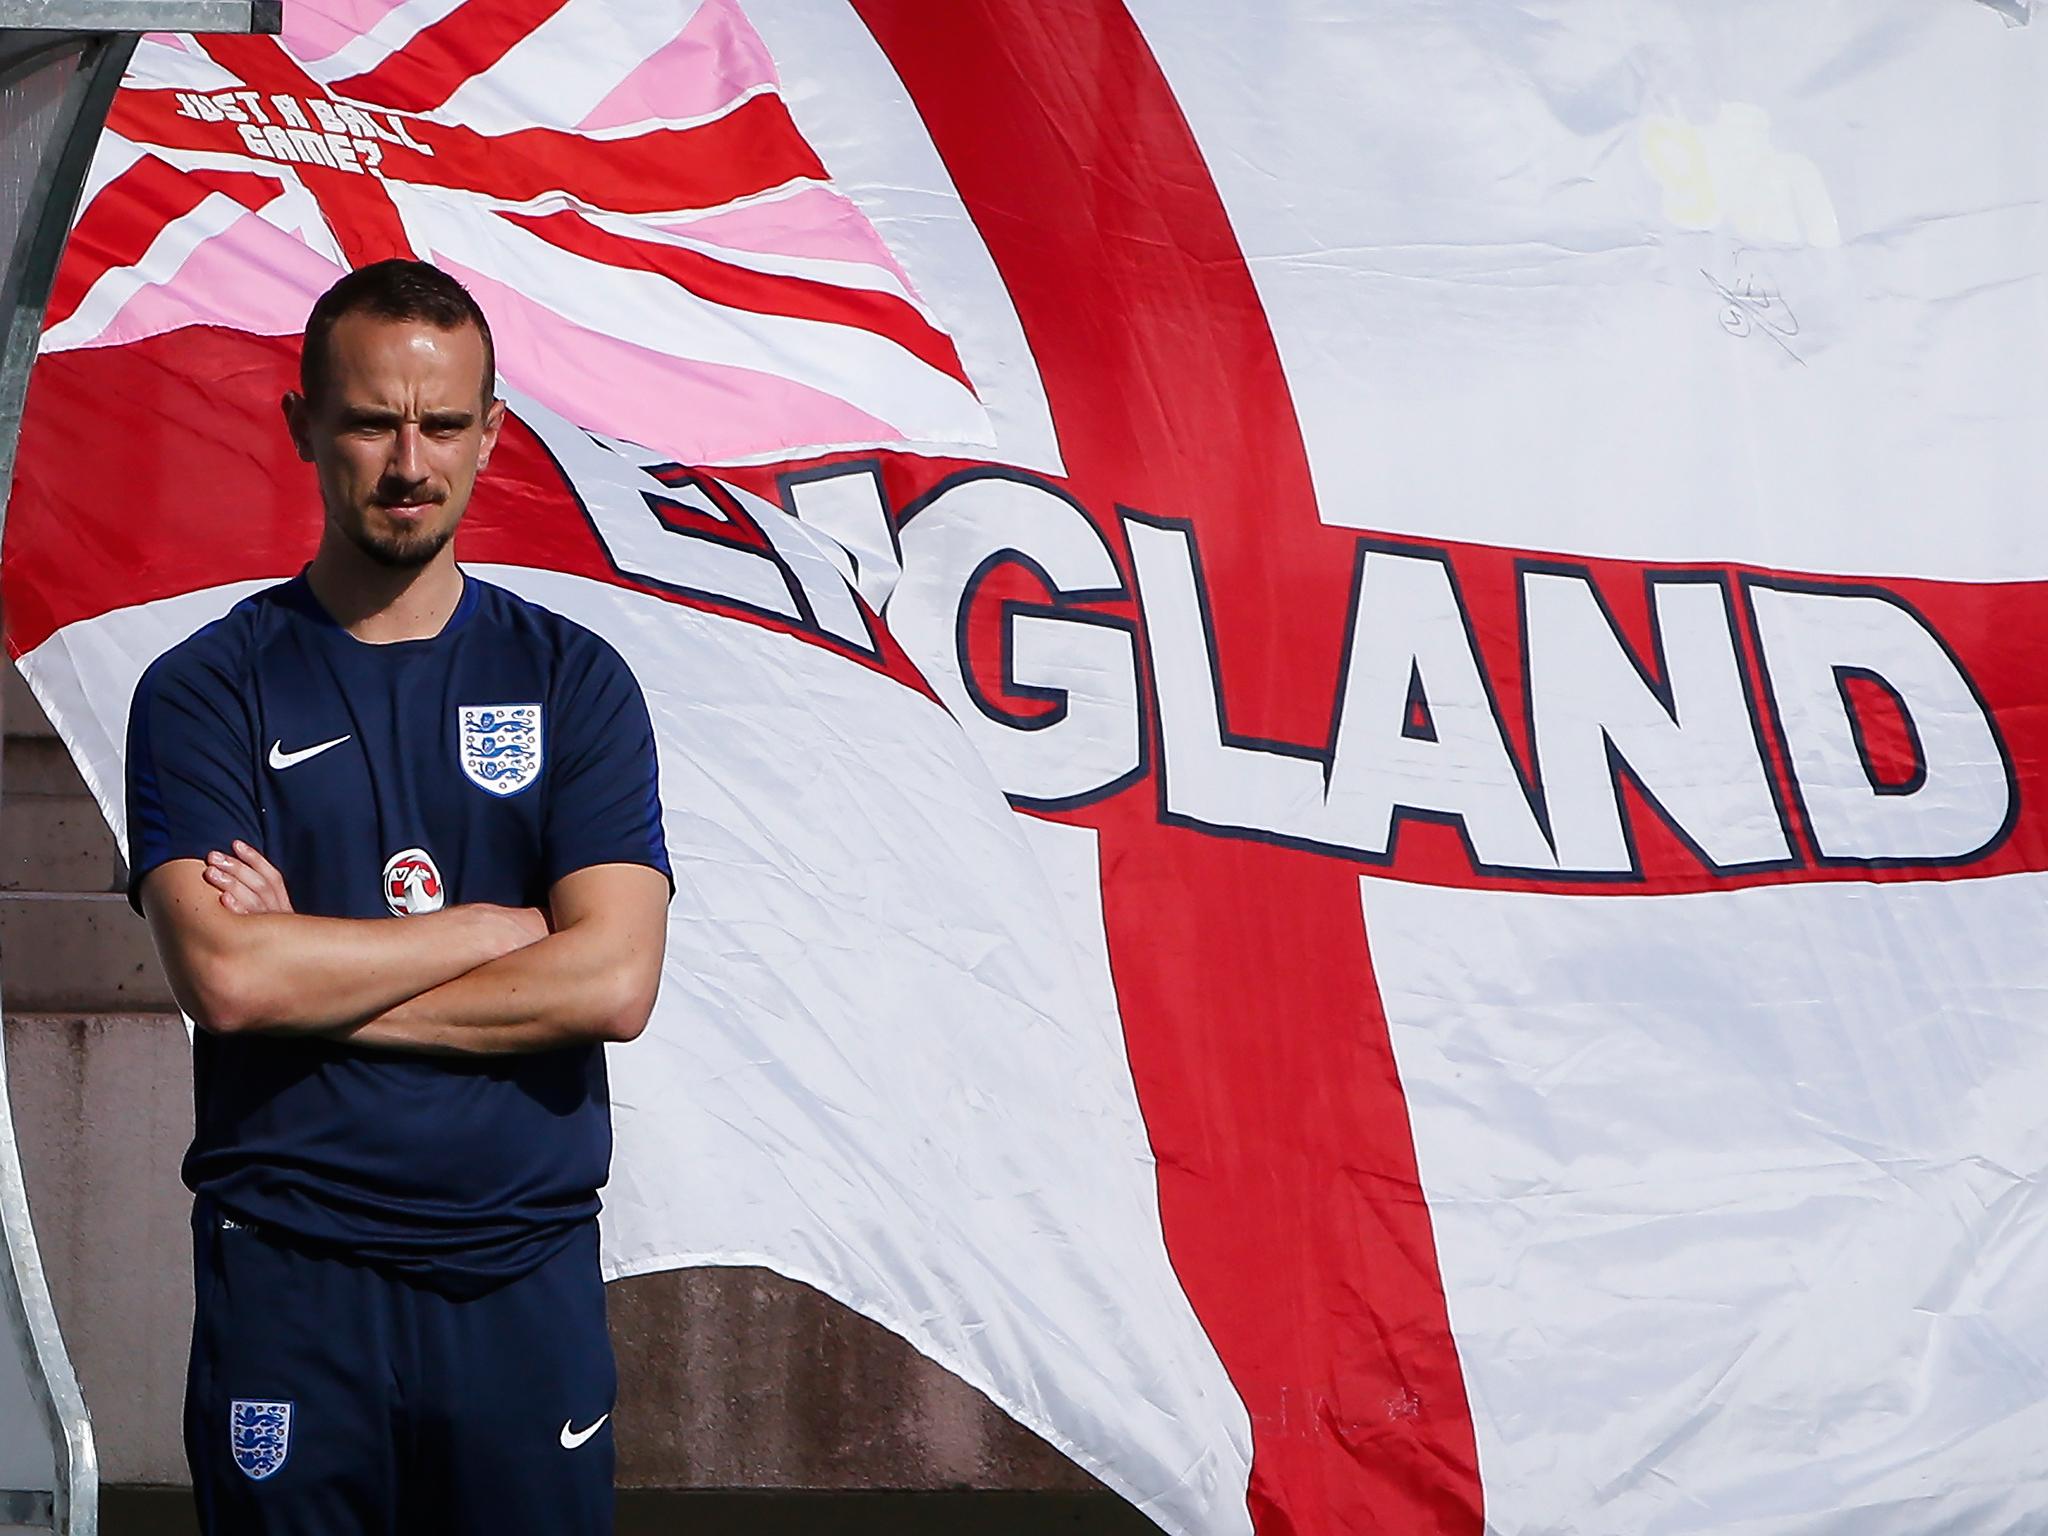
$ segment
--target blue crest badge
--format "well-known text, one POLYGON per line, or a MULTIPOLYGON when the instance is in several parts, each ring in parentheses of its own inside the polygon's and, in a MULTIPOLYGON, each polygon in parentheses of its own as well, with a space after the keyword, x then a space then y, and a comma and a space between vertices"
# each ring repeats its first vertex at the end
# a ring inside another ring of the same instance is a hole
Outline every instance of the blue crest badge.
POLYGON ((293 1406, 291 1402, 233 1399, 230 1406, 230 1439, 235 1465, 252 1480, 264 1480, 282 1468, 288 1456, 293 1406))
POLYGON ((457 707, 459 757, 463 772, 474 784, 499 797, 514 795, 532 784, 540 772, 543 757, 542 706, 536 703, 457 707))

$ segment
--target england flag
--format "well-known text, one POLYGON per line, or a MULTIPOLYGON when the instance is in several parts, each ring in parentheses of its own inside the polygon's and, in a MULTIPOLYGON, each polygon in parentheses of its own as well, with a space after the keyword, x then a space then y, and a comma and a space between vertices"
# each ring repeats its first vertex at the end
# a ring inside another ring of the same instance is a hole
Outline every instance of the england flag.
MULTIPOLYGON (((457 543, 464 564, 601 632, 634 667, 654 715, 676 895, 655 1018, 611 1059, 617 1151, 603 1219, 607 1273, 755 1263, 810 1284, 899 1333, 1180 1536, 2016 1533, 2048 1527, 2048 1204, 2048 945, 2042 942, 2048 777, 2048 29, 1976 0, 1591 4, 1130 0, 293 0, 280 39, 147 38, 114 107, 48 312, 0 567, 9 646, 119 833, 126 699, 158 652, 311 554, 317 496, 274 419, 310 301, 348 266, 408 253, 456 273, 491 316, 510 419, 457 543)), ((477 774, 506 732, 475 722, 477 774)))

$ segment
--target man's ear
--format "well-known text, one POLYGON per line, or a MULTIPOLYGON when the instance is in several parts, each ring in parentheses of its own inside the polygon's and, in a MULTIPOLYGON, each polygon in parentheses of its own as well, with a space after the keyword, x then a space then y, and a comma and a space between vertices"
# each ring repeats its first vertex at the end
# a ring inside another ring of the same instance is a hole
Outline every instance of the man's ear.
POLYGON ((497 443, 505 414, 505 402, 499 398, 493 398, 484 412, 478 466, 479 473, 486 468, 497 443))
POLYGON ((302 462, 313 463, 314 459, 310 434, 310 421, 311 407, 305 397, 297 391, 287 391, 282 397, 280 403, 289 435, 302 462))

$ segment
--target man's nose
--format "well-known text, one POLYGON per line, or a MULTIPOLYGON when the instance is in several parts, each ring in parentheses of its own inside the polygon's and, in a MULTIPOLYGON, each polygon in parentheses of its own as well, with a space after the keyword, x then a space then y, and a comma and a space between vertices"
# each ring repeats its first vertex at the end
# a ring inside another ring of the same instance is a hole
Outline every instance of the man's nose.
POLYGON ((392 456, 389 468, 393 477, 408 483, 416 483, 426 478, 422 435, 418 424, 402 421, 396 430, 392 456))

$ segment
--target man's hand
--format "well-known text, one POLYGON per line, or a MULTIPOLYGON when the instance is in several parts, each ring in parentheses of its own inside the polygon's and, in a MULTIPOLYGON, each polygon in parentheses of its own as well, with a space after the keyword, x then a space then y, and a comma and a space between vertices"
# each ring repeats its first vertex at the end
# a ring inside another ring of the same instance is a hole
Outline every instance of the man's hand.
MULTIPOLYGON (((220 904, 238 915, 287 914, 294 912, 282 874, 254 847, 238 838, 231 845, 232 852, 212 851, 208 856, 203 877, 220 892, 220 904)), ((485 937, 503 944, 485 959, 496 959, 548 936, 549 928, 546 913, 537 908, 517 908, 475 903, 475 909, 483 920, 485 937)))
POLYGON ((212 851, 207 856, 204 878, 220 892, 220 904, 237 914, 276 913, 288 914, 294 911, 282 875, 250 844, 238 839, 231 844, 232 852, 212 851))

